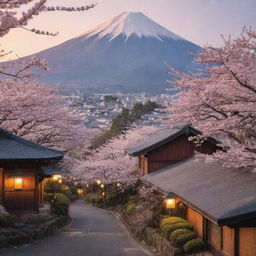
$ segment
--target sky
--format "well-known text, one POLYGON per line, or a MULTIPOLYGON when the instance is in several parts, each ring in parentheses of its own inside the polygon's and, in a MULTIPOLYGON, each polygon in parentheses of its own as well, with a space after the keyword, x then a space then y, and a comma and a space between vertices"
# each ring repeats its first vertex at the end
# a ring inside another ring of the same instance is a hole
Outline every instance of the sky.
POLYGON ((142 12, 150 18, 171 31, 192 42, 202 46, 210 44, 211 45, 220 46, 222 43, 221 35, 236 37, 240 34, 244 25, 249 26, 256 30, 256 0, 94 0, 49 0, 49 4, 71 6, 79 6, 85 4, 97 3, 97 6, 87 12, 74 13, 70 12, 54 12, 44 13, 34 19, 28 24, 28 28, 36 28, 43 30, 54 32, 58 31, 59 35, 55 37, 36 35, 22 29, 14 29, 7 35, 0 39, 0 43, 3 48, 8 51, 13 51, 9 58, 21 57, 32 54, 59 44, 74 37, 78 36, 107 19, 118 15, 124 11, 142 12))

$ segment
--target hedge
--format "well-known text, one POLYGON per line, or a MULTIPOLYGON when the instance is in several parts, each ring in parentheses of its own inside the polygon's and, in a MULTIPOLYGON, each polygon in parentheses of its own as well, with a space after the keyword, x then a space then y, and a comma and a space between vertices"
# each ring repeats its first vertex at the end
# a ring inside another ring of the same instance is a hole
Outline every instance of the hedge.
POLYGON ((185 243, 184 247, 183 247, 186 254, 191 255, 189 254, 198 253, 206 250, 206 246, 204 242, 202 240, 198 239, 193 239, 185 243))
POLYGON ((52 207, 53 205, 53 212, 58 216, 67 216, 68 214, 70 203, 68 197, 63 194, 59 193, 57 193, 56 192, 55 197, 52 207))
POLYGON ((179 217, 167 217, 169 218, 164 218, 161 222, 161 226, 169 225, 169 224, 184 223, 188 223, 188 221, 186 221, 186 220, 179 217))
POLYGON ((191 233, 183 234, 179 236, 178 237, 175 242, 175 246, 181 248, 182 248, 185 243, 192 240, 196 238, 196 236, 194 232, 189 232, 191 233))
POLYGON ((176 240, 180 235, 181 235, 189 233, 191 233, 191 230, 187 229, 178 229, 174 231, 173 231, 171 235, 170 234, 170 239, 174 244, 176 240))
POLYGON ((183 223, 170 224, 168 225, 162 226, 161 231, 161 232, 169 241, 171 233, 178 229, 187 229, 193 231, 193 226, 190 224, 185 222, 183 223))

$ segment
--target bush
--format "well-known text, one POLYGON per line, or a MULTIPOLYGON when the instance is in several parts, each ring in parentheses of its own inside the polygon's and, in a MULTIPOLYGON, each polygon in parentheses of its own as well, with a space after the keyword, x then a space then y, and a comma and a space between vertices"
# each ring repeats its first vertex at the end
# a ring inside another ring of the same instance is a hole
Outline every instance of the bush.
POLYGON ((53 213, 54 213, 59 216, 67 216, 68 214, 70 203, 70 199, 69 201, 68 197, 63 194, 59 193, 57 193, 56 192, 54 201, 52 205, 53 209, 53 213))
POLYGON ((183 234, 179 236, 178 237, 175 242, 175 246, 181 248, 182 248, 185 243, 192 240, 196 238, 196 236, 194 232, 190 232, 186 234, 183 234))
POLYGON ((131 214, 136 207, 136 205, 132 203, 128 203, 125 209, 126 214, 129 215, 131 214))
POLYGON ((178 229, 174 231, 173 231, 171 235, 170 234, 170 239, 174 244, 176 240, 180 235, 181 235, 189 233, 191 233, 191 230, 187 229, 178 229))
POLYGON ((11 215, 7 214, 9 215, 0 215, 0 227, 5 227, 5 228, 13 226, 15 222, 15 216, 11 215))
POLYGON ((87 202, 92 203, 92 204, 97 206, 99 207, 103 207, 104 205, 104 199, 102 195, 94 193, 95 194, 89 194, 85 196, 84 200, 87 202))
POLYGON ((24 223, 27 224, 38 224, 38 225, 45 222, 50 221, 52 218, 53 217, 46 214, 25 214, 27 215, 23 215, 19 217, 18 222, 24 223))
POLYGON ((186 220, 179 217, 167 217, 169 218, 164 218, 161 222, 161 226, 172 224, 183 223, 188 223, 186 220))
POLYGON ((170 224, 162 226, 161 231, 161 232, 169 241, 171 233, 178 229, 187 229, 193 231, 193 226, 191 224, 184 222, 182 223, 170 224))
POLYGON ((189 254, 198 253, 206 250, 206 246, 204 242, 202 240, 196 239, 192 239, 194 240, 191 240, 185 243, 184 247, 183 247, 186 254, 191 255, 189 254))

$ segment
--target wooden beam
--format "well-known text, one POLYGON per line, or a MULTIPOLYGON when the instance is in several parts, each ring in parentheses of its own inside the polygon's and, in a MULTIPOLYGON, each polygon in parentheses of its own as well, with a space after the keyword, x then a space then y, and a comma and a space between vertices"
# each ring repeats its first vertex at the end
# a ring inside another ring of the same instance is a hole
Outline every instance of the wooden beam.
POLYGON ((234 231, 235 229, 234 242, 234 256, 239 256, 239 228, 235 228, 234 231))

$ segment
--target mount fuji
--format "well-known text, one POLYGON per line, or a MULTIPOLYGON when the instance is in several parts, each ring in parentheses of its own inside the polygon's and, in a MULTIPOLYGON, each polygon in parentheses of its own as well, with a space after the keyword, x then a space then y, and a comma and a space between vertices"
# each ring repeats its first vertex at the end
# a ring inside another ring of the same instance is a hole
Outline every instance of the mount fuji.
POLYGON ((197 52, 201 48, 166 29, 141 13, 124 12, 118 16, 112 18, 79 36, 52 48, 45 50, 34 55, 45 59, 49 64, 51 71, 46 73, 42 73, 40 79, 44 82, 52 84, 58 84, 73 89, 80 89, 90 92, 140 92, 161 93, 167 88, 171 86, 165 81, 170 78, 168 74, 168 69, 165 62, 177 69, 184 72, 193 71, 197 66, 193 61, 193 57, 187 52, 197 52))

